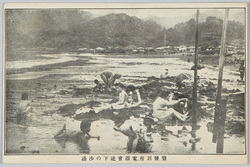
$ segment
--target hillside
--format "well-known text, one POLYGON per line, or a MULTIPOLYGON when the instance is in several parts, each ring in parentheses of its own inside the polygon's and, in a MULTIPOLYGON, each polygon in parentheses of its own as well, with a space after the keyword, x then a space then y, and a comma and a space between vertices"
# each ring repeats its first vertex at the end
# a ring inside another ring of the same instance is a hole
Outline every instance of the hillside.
POLYGON ((60 47, 61 44, 66 43, 71 41, 67 40, 71 37, 70 36, 80 28, 82 23, 87 21, 92 18, 89 13, 74 9, 66 9, 62 10, 52 9, 42 9, 38 10, 6 10, 6 28, 8 31, 6 32, 7 36, 7 49, 18 48, 26 48, 47 47, 52 48, 56 47, 60 47))
POLYGON ((73 9, 68 9, 66 10, 39 10, 27 11, 23 10, 7 11, 6 15, 7 27, 8 30, 7 35, 7 49, 18 48, 27 48, 46 47, 66 50, 70 50, 82 47, 96 47, 100 46, 104 47, 109 46, 126 46, 130 45, 143 46, 148 46, 153 45, 148 42, 156 37, 162 29, 159 25, 151 21, 143 21, 135 17, 131 17, 125 14, 112 14, 96 18, 92 18, 89 13, 73 9))
POLYGON ((156 38, 157 34, 162 30, 161 26, 151 21, 144 21, 136 17, 131 17, 125 14, 111 14, 104 16, 93 19, 87 22, 82 28, 80 32, 84 43, 82 45, 85 47, 96 47, 100 46, 104 47, 109 46, 127 46, 131 45, 142 46, 151 46, 152 44, 147 42, 156 38))
MULTIPOLYGON (((205 48, 209 46, 213 46, 216 47, 220 45, 222 32, 223 20, 219 19, 215 17, 207 17, 205 22, 200 23, 199 26, 199 45, 203 48, 205 48)), ((167 39, 170 43, 170 45, 176 46, 184 44, 188 46, 194 46, 195 36, 195 22, 196 22, 193 18, 188 21, 183 23, 176 24, 174 28, 170 28, 166 31, 166 35, 167 39)), ((229 21, 228 28, 227 43, 229 44, 233 44, 237 46, 241 46, 244 45, 244 39, 245 29, 243 24, 239 22, 233 21, 229 21)))
MULTIPOLYGON (((136 17, 132 17, 125 14, 111 14, 95 18, 90 13, 75 9, 65 9, 61 10, 53 9, 42 9, 38 10, 6 10, 6 25, 7 31, 6 35, 7 43, 7 52, 23 48, 26 50, 37 48, 47 48, 56 49, 56 51, 74 51, 80 48, 110 47, 134 45, 138 47, 158 47, 163 45, 164 31, 163 27, 158 24, 154 21, 142 20, 136 17)), ((177 24, 173 28, 166 29, 167 45, 173 45, 171 46, 183 45, 194 46, 195 28, 195 19, 191 19, 177 24)), ((205 21, 200 23, 200 44, 202 47, 211 46, 219 46, 223 20, 213 17, 206 17, 205 21)), ((230 21, 229 24, 228 43, 240 45, 244 44, 244 27, 242 23, 234 21, 230 21)))
MULTIPOLYGON (((182 22, 186 22, 191 19, 195 19, 196 18, 196 14, 191 15, 191 14, 189 15, 184 15, 178 16, 166 15, 166 17, 162 17, 156 16, 151 15, 147 17, 147 20, 154 21, 158 24, 167 29, 172 27, 173 29, 175 25, 182 22)), ((200 10, 199 18, 199 22, 205 22, 207 17, 215 17, 220 19, 224 19, 224 12, 222 11, 207 9, 209 10, 200 10)), ((235 21, 239 22, 243 24, 245 23, 245 17, 244 19, 245 14, 244 10, 240 10, 237 12, 233 10, 230 10, 229 15, 229 20, 231 21, 235 21)))

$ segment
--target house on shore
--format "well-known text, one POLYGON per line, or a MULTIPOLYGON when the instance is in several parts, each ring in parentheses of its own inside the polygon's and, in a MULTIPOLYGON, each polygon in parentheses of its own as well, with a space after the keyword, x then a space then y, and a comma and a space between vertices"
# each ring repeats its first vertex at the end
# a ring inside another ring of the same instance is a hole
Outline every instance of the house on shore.
POLYGON ((78 51, 76 51, 80 54, 81 53, 86 53, 90 50, 87 48, 78 48, 78 51))
POLYGON ((186 52, 187 51, 187 47, 184 45, 182 45, 178 47, 178 51, 182 52, 186 52))
POLYGON ((213 46, 208 46, 206 49, 206 51, 211 51, 215 50, 215 47, 213 46))
POLYGON ((195 52, 195 46, 189 46, 188 48, 187 46, 187 51, 190 52, 195 52))
POLYGON ((137 49, 139 53, 144 53, 145 51, 146 50, 142 47, 138 47, 137 49))
POLYGON ((98 47, 95 49, 96 54, 97 53, 104 53, 106 50, 106 48, 98 47))
POLYGON ((171 46, 164 46, 156 48, 156 52, 161 53, 169 53, 171 50, 171 46))
POLYGON ((137 50, 137 47, 133 45, 128 45, 130 46, 125 47, 125 51, 129 53, 133 53, 134 50, 137 50))

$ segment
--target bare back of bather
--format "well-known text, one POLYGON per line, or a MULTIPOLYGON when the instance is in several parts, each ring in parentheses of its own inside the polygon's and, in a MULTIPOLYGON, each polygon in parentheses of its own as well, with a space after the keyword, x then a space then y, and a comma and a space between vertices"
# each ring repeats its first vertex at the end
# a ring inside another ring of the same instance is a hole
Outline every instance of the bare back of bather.
POLYGON ((172 120, 173 116, 174 116, 180 120, 183 121, 185 121, 187 117, 187 115, 189 113, 183 114, 178 113, 176 110, 175 111, 172 107, 177 104, 187 99, 180 99, 176 101, 172 101, 172 95, 167 91, 163 91, 160 95, 155 101, 153 105, 153 116, 161 121, 167 122, 172 120))
POLYGON ((113 74, 112 72, 106 71, 102 73, 101 72, 100 76, 102 79, 105 85, 105 89, 108 90, 108 89, 112 89, 116 79, 122 78, 121 77, 121 75, 119 74, 113 74))
POLYGON ((168 121, 172 120, 173 113, 173 109, 168 107, 165 103, 165 100, 160 97, 158 97, 155 101, 153 105, 153 116, 161 121, 168 121))

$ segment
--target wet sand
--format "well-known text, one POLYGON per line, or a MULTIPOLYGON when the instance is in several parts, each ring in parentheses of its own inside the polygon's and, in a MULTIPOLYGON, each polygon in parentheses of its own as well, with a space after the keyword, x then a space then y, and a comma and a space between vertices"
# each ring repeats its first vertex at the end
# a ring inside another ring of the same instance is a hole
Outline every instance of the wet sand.
MULTIPOLYGON (((149 60, 144 58, 137 58, 128 61, 124 59, 115 58, 116 59, 103 57, 94 59, 87 57, 79 57, 79 60, 37 67, 22 71, 12 72, 12 75, 20 75, 19 79, 7 78, 6 85, 6 95, 7 99, 6 103, 7 139, 7 153, 37 153, 37 149, 41 153, 72 153, 70 154, 85 152, 93 154, 98 153, 102 153, 106 154, 113 153, 117 154, 126 153, 126 146, 127 138, 120 133, 116 132, 111 128, 115 125, 120 125, 131 116, 137 114, 144 114, 148 112, 152 112, 152 104, 156 97, 158 91, 166 86, 166 81, 173 82, 173 76, 166 79, 160 79, 166 67, 160 60, 154 59, 149 60), (90 91, 94 87, 93 80, 101 71, 114 69, 123 73, 123 78, 119 81, 125 85, 134 84, 139 88, 142 95, 143 104, 150 108, 139 107, 131 109, 124 109, 116 111, 105 110, 97 114, 93 113, 85 113, 75 114, 76 110, 82 107, 92 109, 101 105, 114 102, 117 97, 117 93, 109 94, 95 94, 90 91), (101 129, 105 129, 108 133, 101 136, 102 142, 106 142, 120 140, 122 143, 114 143, 111 148, 101 145, 99 141, 92 139, 84 141, 85 145, 80 145, 74 141, 60 142, 54 140, 53 136, 62 126, 65 122, 72 129, 79 130, 79 122, 85 119, 94 121, 91 133, 96 134, 101 134, 101 129), (15 114, 16 108, 22 92, 27 92, 34 110, 32 123, 27 127, 18 127, 15 123, 15 114), (27 71, 45 73, 47 70, 47 75, 33 79, 22 79, 22 72, 25 76, 27 71), (31 144, 33 140, 42 140, 36 145, 31 144), (74 92, 73 85, 83 92, 74 92), (147 66, 154 69, 142 71, 147 66), (28 147, 30 149, 22 149, 22 146, 28 147), (150 77, 151 73, 157 75, 151 75, 157 77, 150 77), (110 60, 113 64, 107 64, 110 60), (19 139, 21 142, 14 142, 19 139), (44 130, 49 131, 44 134, 44 130), (46 145, 49 141, 50 145, 46 145)), ((214 86, 199 95, 200 113, 199 123, 202 128, 197 134, 201 139, 195 151, 191 150, 189 139, 191 138, 190 134, 181 135, 177 137, 169 134, 168 141, 161 140, 161 136, 157 132, 153 133, 153 137, 154 141, 151 149, 152 153, 175 154, 194 154, 204 153, 206 154, 215 153, 214 144, 204 138, 211 137, 212 133, 207 131, 206 123, 213 122, 214 95, 212 91, 215 91, 215 83, 218 81, 210 79, 214 86), (187 146, 185 142, 189 143, 187 146)), ((225 147, 228 153, 234 153, 239 154, 245 152, 244 145, 244 122, 241 121, 235 130, 229 126, 226 132, 225 147), (236 141, 238 150, 226 147, 232 141, 236 141)), ((245 120, 245 111, 241 104, 237 103, 233 96, 229 101, 228 119, 227 126, 232 119, 236 119, 245 120)), ((173 59, 182 61, 174 65, 170 56, 167 68, 171 70, 170 75, 182 69, 187 72, 191 65, 186 62, 187 57, 180 55, 173 59), (184 65, 180 68, 180 64, 184 65)), ((225 75, 225 81, 228 88, 223 90, 226 93, 239 93, 244 90, 244 86, 239 84, 232 77, 228 81, 225 75), (232 87, 235 89, 227 89, 232 87)), ((240 76, 236 72, 237 67, 233 66, 228 69, 235 69, 232 73, 236 78, 240 76)), ((185 124, 181 123, 173 131, 181 130, 185 124)), ((190 91, 190 89, 183 90, 184 94, 190 91)))

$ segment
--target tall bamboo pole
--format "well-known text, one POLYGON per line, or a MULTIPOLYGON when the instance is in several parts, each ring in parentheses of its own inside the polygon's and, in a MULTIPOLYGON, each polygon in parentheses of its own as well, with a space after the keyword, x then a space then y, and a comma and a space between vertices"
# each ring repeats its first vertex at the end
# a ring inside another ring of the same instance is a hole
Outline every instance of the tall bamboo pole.
POLYGON ((198 31, 199 33, 198 29, 198 25, 199 13, 199 9, 197 9, 196 18, 196 28, 195 45, 195 49, 194 66, 194 75, 193 92, 193 115, 192 119, 193 129, 194 130, 196 129, 194 128, 197 122, 196 118, 197 112, 196 113, 197 107, 197 78, 198 80, 197 76, 197 72, 198 58, 198 34, 199 36, 198 31))
POLYGON ((222 82, 223 74, 224 61, 225 57, 224 58, 225 52, 225 46, 227 34, 228 25, 228 21, 229 9, 226 9, 225 12, 225 16, 223 24, 222 36, 221 41, 221 47, 219 61, 219 69, 218 80, 216 102, 214 118, 214 124, 213 137, 212 142, 216 143, 215 142, 217 141, 218 133, 218 118, 220 114, 219 113, 220 106, 221 100, 222 82))

